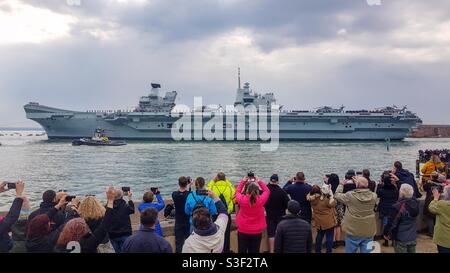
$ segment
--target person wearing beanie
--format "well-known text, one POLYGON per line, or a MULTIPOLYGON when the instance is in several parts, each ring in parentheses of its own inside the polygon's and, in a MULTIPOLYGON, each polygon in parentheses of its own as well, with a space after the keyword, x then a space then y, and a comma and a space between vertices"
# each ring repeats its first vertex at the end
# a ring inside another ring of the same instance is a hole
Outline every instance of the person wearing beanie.
POLYGON ((300 217, 301 211, 301 207, 299 203, 294 200, 290 200, 287 205, 288 214, 282 217, 282 219, 278 225, 276 230, 275 237, 275 253, 311 253, 312 243, 312 236, 311 225, 300 217))
POLYGON ((267 186, 270 191, 269 198, 264 206, 266 211, 267 233, 269 250, 270 254, 274 252, 274 242, 275 232, 278 224, 286 213, 287 206, 289 199, 289 197, 285 191, 278 185, 279 179, 277 174, 273 174, 270 179, 270 181, 267 186))

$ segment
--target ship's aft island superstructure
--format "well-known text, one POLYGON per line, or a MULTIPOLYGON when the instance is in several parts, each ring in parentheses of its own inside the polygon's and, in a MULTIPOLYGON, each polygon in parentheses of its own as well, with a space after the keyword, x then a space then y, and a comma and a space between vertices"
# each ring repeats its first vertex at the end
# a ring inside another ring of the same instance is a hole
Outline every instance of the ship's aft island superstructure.
MULTIPOLYGON (((405 108, 388 107, 372 110, 359 110, 345 111, 343 106, 339 108, 321 107, 314 111, 300 110, 283 111, 281 107, 274 108, 276 101, 273 93, 257 94, 252 91, 249 83, 245 83, 241 89, 240 78, 234 104, 235 108, 253 106, 259 110, 261 106, 270 111, 276 111, 279 119, 279 140, 403 140, 413 128, 422 123, 421 119, 415 114, 405 108)), ((164 97, 160 96, 161 84, 152 83, 150 94, 140 98, 138 107, 131 111, 73 111, 44 106, 37 103, 30 103, 24 106, 27 118, 35 121, 41 125, 50 139, 57 139, 64 138, 71 139, 91 136, 94 131, 99 128, 103 129, 111 139, 162 140, 172 140, 172 130, 176 125, 177 120, 190 113, 175 113, 174 108, 177 91, 166 92, 164 97)), ((208 112, 207 116, 203 114, 201 119, 204 125, 219 113, 223 116, 223 129, 239 130, 239 128, 244 128, 247 137, 250 127, 247 123, 244 127, 236 126, 237 118, 232 120, 226 119, 222 109, 211 110, 203 106, 201 112, 208 112)), ((194 136, 194 126, 190 130, 194 136)), ((256 140, 248 137, 244 140, 256 140)))

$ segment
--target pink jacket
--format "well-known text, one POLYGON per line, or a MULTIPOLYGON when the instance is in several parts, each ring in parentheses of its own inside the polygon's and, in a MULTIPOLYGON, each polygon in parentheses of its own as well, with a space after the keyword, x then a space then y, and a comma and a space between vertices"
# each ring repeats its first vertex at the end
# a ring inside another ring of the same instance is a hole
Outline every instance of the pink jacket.
POLYGON ((250 195, 244 195, 241 193, 245 183, 243 179, 236 190, 236 194, 235 195, 236 201, 239 205, 239 211, 236 218, 236 222, 238 231, 239 232, 247 234, 259 234, 263 232, 266 227, 266 221, 264 211, 264 206, 269 197, 270 191, 263 181, 258 181, 259 185, 264 192, 256 198, 257 200, 255 204, 251 205, 250 202, 250 195))

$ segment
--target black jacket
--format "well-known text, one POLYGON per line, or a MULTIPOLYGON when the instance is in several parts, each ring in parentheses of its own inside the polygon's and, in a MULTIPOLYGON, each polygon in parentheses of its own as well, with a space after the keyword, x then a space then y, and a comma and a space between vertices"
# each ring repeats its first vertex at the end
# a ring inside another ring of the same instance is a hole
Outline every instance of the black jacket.
POLYGON ((12 225, 16 222, 19 217, 21 208, 22 207, 23 199, 21 198, 15 198, 8 213, 5 217, 0 223, 0 253, 5 253, 9 252, 12 247, 12 242, 8 233, 9 233, 12 225))
POLYGON ((124 199, 119 199, 114 201, 113 208, 114 206, 113 216, 113 220, 109 229, 109 238, 113 239, 124 236, 128 236, 132 234, 132 229, 130 217, 131 214, 134 214, 135 210, 133 201, 126 202, 124 199))
POLYGON ((168 242, 163 238, 161 236, 157 235, 154 229, 143 227, 133 235, 126 239, 123 245, 122 249, 123 253, 172 253, 172 248, 168 242))
POLYGON ((416 240, 417 232, 417 228, 416 219, 419 213, 419 202, 416 198, 406 199, 402 198, 393 206, 395 210, 392 213, 389 219, 388 223, 384 229, 383 234, 391 237, 391 239, 402 242, 408 242, 416 240))
POLYGON ((276 222, 279 222, 284 215, 286 211, 289 198, 288 194, 281 188, 278 185, 269 183, 267 186, 270 190, 270 194, 268 199, 264 206, 266 211, 266 218, 276 222))
POLYGON ((412 186, 414 190, 414 196, 415 198, 419 198, 422 196, 419 190, 415 179, 413 174, 408 171, 409 170, 404 169, 400 169, 394 174, 399 178, 399 182, 397 184, 398 190, 400 190, 401 185, 404 183, 408 184, 412 186))
MULTIPOLYGON (((53 209, 56 204, 52 202, 41 202, 40 207, 40 208, 34 211, 30 214, 28 218, 28 222, 31 222, 32 219, 37 216, 43 214, 48 214, 48 212, 52 209, 53 209)), ((50 213, 52 214, 48 216, 50 217, 51 216, 50 220, 55 224, 53 225, 52 226, 52 230, 55 230, 59 228, 65 221, 65 216, 63 210, 59 210, 55 213, 50 213)))
POLYGON ((386 187, 380 186, 377 190, 377 195, 380 199, 378 206, 378 212, 380 213, 380 217, 385 216, 390 216, 394 210, 393 204, 394 205, 398 200, 398 192, 396 186, 393 185, 392 187, 386 187))
MULTIPOLYGON (((26 238, 25 246, 28 253, 49 253, 53 252, 56 242, 63 227, 62 223, 58 228, 51 230, 50 233, 44 236, 31 238, 29 237, 26 238)), ((55 219, 57 214, 62 212, 53 207, 46 209, 45 215, 46 213, 50 219, 55 219)), ((62 219, 63 224, 65 219, 62 219)), ((42 213, 40 213, 35 215, 36 216, 42 213)), ((63 215, 65 214, 60 214, 63 215)))
MULTIPOLYGON (((97 248, 104 240, 108 233, 108 229, 112 224, 114 220, 114 209, 106 208, 105 216, 98 226, 93 230, 80 239, 79 243, 80 245, 80 249, 81 253, 97 253, 97 248)), ((55 248, 55 252, 62 252, 64 253, 73 251, 70 249, 66 249, 65 246, 58 246, 55 248)))
MULTIPOLYGON (((91 219, 85 220, 91 231, 93 232, 99 227, 100 227, 102 223, 104 218, 99 218, 101 219, 91 219)), ((102 243, 107 243, 109 241, 109 237, 107 233, 106 233, 104 238, 102 239, 102 243)))
POLYGON ((311 225, 307 222, 299 217, 295 215, 290 214, 283 217, 280 223, 278 224, 275 237, 275 253, 310 253, 312 246, 312 236, 311 225))

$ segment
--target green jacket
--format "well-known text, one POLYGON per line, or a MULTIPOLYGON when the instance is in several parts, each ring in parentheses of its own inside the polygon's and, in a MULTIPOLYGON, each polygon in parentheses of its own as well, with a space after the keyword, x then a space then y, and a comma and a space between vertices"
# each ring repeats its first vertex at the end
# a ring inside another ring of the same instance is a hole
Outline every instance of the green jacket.
POLYGON ((207 188, 208 190, 212 190, 217 197, 220 197, 221 193, 223 195, 227 204, 223 204, 228 207, 227 208, 229 214, 230 213, 231 214, 234 210, 235 193, 235 189, 232 184, 228 179, 224 179, 226 180, 222 180, 216 181, 212 180, 208 183, 207 188))
POLYGON ((336 190, 335 199, 347 206, 345 212, 342 227, 344 232, 349 235, 359 237, 366 237, 366 238, 375 236, 376 232, 376 218, 374 209, 377 199, 376 193, 370 191, 370 189, 357 189, 344 193, 343 192, 343 186, 341 183, 336 190))
POLYGON ((436 214, 436 222, 434 230, 433 242, 438 245, 443 247, 450 248, 450 235, 449 237, 450 231, 450 201, 442 200, 437 201, 433 200, 429 205, 429 211, 434 214, 436 214))

